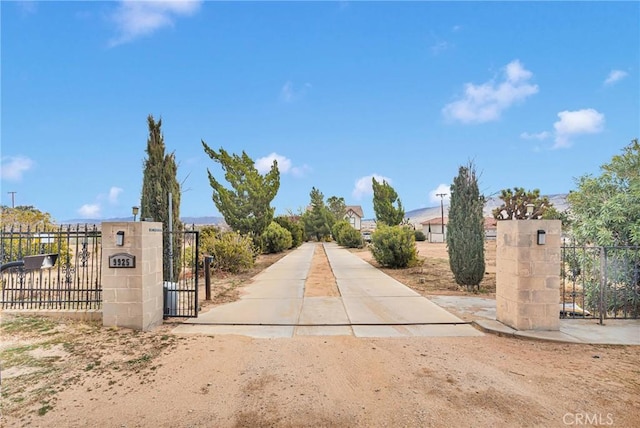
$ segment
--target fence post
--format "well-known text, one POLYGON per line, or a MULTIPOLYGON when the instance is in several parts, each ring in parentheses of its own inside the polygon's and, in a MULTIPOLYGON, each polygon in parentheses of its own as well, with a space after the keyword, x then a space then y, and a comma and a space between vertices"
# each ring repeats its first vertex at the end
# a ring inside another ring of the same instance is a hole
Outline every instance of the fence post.
POLYGON ((211 272, 210 265, 213 261, 213 257, 211 256, 204 256, 205 274, 205 297, 207 301, 211 301, 211 272))
POLYGON ((599 318, 599 324, 603 326, 603 322, 605 314, 604 313, 606 309, 605 301, 606 275, 607 264, 606 253, 606 247, 600 247, 600 269, 599 300, 598 304, 599 318))
POLYGON ((561 222, 557 220, 529 220, 525 221, 499 221, 497 225, 496 269, 496 319, 504 324, 517 330, 560 330, 559 317, 561 257, 561 222))
POLYGON ((161 325, 163 320, 163 231, 161 222, 102 222, 102 264, 104 268, 102 272, 103 298, 103 325, 123 327, 146 331, 161 325))

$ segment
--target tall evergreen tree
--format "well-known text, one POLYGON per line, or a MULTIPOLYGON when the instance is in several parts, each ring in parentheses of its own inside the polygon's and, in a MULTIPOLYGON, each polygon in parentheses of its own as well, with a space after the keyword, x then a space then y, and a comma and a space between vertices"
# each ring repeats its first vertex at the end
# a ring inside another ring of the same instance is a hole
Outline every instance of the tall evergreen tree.
POLYGON ((226 181, 231 185, 232 189, 227 189, 207 170, 211 187, 213 191, 212 199, 228 225, 234 230, 244 235, 250 235, 255 243, 259 245, 261 235, 273 220, 275 208, 269 206, 279 190, 280 174, 275 159, 270 171, 263 176, 258 171, 253 160, 243 151, 241 155, 230 154, 221 148, 217 153, 202 140, 204 151, 209 155, 211 159, 220 164, 225 174, 226 181))
POLYGON ((484 198, 479 192, 477 176, 473 162, 469 162, 466 166, 460 166, 459 172, 452 185, 446 239, 451 270, 458 285, 466 286, 469 290, 478 287, 485 274, 484 244, 484 218, 483 214, 484 198))
POLYGON ((343 197, 332 196, 327 199, 327 208, 332 214, 334 218, 334 223, 337 221, 343 220, 347 212, 345 200, 343 197))
POLYGON ((143 181, 141 197, 141 218, 150 218, 163 224, 163 237, 166 249, 168 249, 168 243, 172 242, 173 254, 173 265, 164 262, 164 280, 175 282, 179 276, 181 265, 182 224, 180 218, 180 211, 181 189, 177 177, 177 166, 174 153, 165 154, 164 138, 161 131, 162 119, 155 121, 151 114, 147 118, 149 133, 146 151, 147 157, 144 163, 143 181), (169 196, 170 192, 172 197, 172 222, 173 234, 169 234, 169 196), (173 269, 173 276, 170 274, 173 269))
POLYGON ((317 241, 321 241, 330 236, 333 216, 327 207, 325 206, 323 193, 319 190, 313 187, 310 193, 310 208, 303 214, 302 218, 306 235, 315 237, 317 241))
POLYGON ((401 202, 396 192, 391 185, 384 180, 379 184, 373 176, 372 180, 373 192, 373 206, 377 222, 383 223, 390 226, 400 225, 404 218, 404 210, 401 202), (397 206, 393 205, 397 202, 397 206))

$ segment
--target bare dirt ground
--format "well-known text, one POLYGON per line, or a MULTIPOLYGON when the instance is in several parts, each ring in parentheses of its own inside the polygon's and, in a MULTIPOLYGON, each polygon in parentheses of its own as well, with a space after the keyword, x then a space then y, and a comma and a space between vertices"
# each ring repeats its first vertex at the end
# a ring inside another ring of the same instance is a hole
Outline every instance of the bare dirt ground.
POLYGON ((327 258, 324 246, 320 244, 316 244, 315 250, 313 256, 311 266, 305 284, 304 297, 335 297, 340 295, 335 278, 332 271, 327 258))
MULTIPOLYGON (((418 266, 405 269, 394 269, 382 268, 377 264, 369 250, 365 248, 351 251, 357 255, 399 281, 425 296, 434 295, 470 295, 469 291, 456 285, 449 266, 446 244, 423 242, 416 242, 419 261, 418 266)), ((487 241, 485 245, 485 276, 480 285, 479 296, 487 298, 495 298, 496 275, 496 241, 487 241)))
MULTIPOLYGON (((2 427, 261 427, 265 426, 382 427, 495 427, 530 426, 553 427, 595 425, 634 427, 640 426, 640 347, 555 344, 492 336, 457 338, 412 338, 300 337, 284 339, 255 339, 237 336, 175 336, 169 323, 150 333, 108 328, 92 323, 5 316, 0 324, 2 373, 2 427)), ((448 282, 441 248, 427 247, 419 253, 426 259, 421 272, 403 272, 406 278, 420 282, 426 294, 467 293, 448 282), (443 269, 441 274, 426 276, 432 271, 427 262, 443 269)), ((212 305, 235 299, 248 278, 231 276, 215 280, 212 305)), ((316 250, 308 286, 317 278, 328 278, 326 256, 316 250)), ((264 267, 276 258, 259 260, 264 267)), ((332 287, 315 293, 331 293, 332 287)))

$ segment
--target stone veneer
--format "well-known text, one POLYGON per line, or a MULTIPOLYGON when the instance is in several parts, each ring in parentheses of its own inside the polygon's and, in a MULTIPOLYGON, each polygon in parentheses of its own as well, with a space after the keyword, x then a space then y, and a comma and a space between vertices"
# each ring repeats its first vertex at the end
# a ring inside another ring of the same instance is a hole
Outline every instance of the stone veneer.
POLYGON ((102 269, 103 325, 123 327, 146 331, 161 325, 163 321, 163 247, 162 222, 104 222, 102 226, 102 269), (109 256, 118 253, 126 253, 135 256, 135 268, 109 268, 109 256), (124 246, 116 246, 116 235, 118 231, 124 231, 124 246))
POLYGON ((561 221, 557 220, 506 220, 497 222, 496 288, 497 320, 517 330, 559 330, 560 272, 561 221), (537 230, 545 230, 546 245, 537 245, 537 230))

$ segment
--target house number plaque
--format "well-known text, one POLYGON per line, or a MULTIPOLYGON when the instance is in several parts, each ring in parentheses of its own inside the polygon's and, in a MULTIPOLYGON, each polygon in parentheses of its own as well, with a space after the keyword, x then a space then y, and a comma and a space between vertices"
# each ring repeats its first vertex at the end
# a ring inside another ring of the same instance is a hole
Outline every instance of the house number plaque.
POLYGON ((135 256, 130 254, 124 253, 120 253, 109 256, 109 268, 135 268, 135 256))

